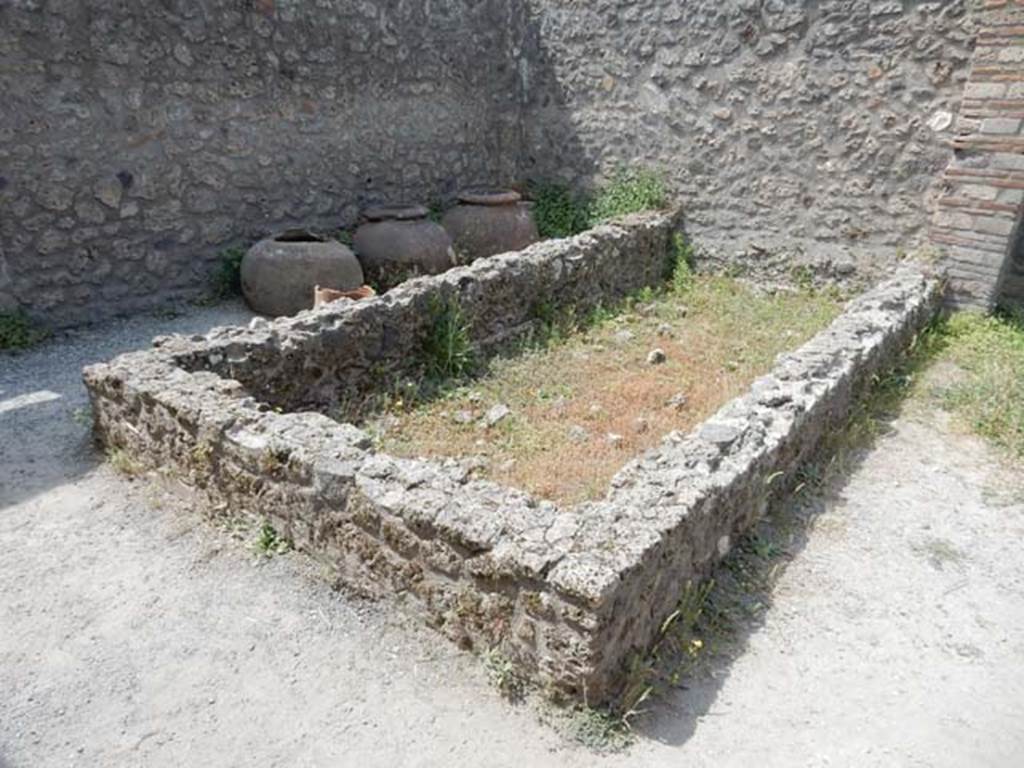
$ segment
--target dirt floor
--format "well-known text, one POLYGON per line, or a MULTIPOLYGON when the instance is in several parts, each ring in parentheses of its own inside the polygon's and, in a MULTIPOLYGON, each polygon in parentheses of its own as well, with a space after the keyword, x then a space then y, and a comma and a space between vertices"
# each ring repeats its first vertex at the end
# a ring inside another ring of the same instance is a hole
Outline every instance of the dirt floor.
POLYGON ((472 457, 485 477, 564 505, 601 498, 607 493, 611 479, 629 459, 658 444, 672 429, 686 433, 769 370, 776 356, 803 343, 830 322, 841 308, 840 302, 821 293, 789 292, 769 295, 724 277, 700 277, 684 292, 663 291, 625 305, 596 324, 563 332, 565 337, 490 363, 485 374, 426 403, 398 400, 370 425, 388 454, 413 457, 472 457))
POLYGON ((732 652, 719 656, 685 689, 652 703, 632 745, 622 752, 600 756, 570 739, 571 721, 534 702, 510 705, 492 687, 483 666, 407 618, 399 604, 357 602, 320 585, 317 569, 295 554, 268 558, 140 479, 120 478, 91 448, 79 372, 82 364, 144 345, 152 336, 174 330, 191 332, 244 316, 241 307, 198 309, 179 319, 142 319, 75 333, 20 356, 0 358, 0 767, 69 766, 695 766, 1020 766, 1024 761, 1024 502, 1019 472, 1003 468, 980 440, 951 431, 943 415, 927 408, 901 417, 844 479, 780 513, 798 523, 785 527, 783 568, 762 610, 741 630, 732 652))

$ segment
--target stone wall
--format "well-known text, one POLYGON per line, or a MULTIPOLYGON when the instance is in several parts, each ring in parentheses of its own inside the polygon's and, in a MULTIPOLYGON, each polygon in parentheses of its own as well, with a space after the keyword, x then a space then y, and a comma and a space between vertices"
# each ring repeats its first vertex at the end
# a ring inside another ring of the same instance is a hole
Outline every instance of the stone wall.
POLYGON ((974 22, 964 0, 875 2, 850 0, 533 0, 526 46, 542 66, 529 74, 523 174, 585 183, 623 163, 641 163, 665 170, 687 211, 687 226, 703 257, 717 264, 740 262, 772 279, 803 263, 834 278, 895 261, 897 248, 908 250, 924 241, 937 175, 944 167, 973 47, 974 22))
POLYGON ((257 318, 249 328, 223 328, 193 343, 177 339, 161 343, 177 364, 191 371, 210 371, 240 381, 249 392, 271 406, 286 410, 314 409, 345 418, 358 409, 368 396, 398 385, 407 377, 420 382, 425 371, 422 340, 447 300, 454 297, 480 358, 525 337, 561 307, 570 307, 580 316, 602 304, 663 281, 679 213, 657 213, 627 217, 570 239, 542 242, 520 252, 503 254, 434 276, 411 279, 373 300, 362 301, 338 315, 300 313, 297 317, 272 323, 257 318))
POLYGON ((963 107, 958 120, 951 159, 943 177, 943 192, 934 215, 931 240, 942 250, 951 279, 951 299, 958 305, 991 309, 996 303, 1024 304, 1024 250, 1020 223, 1024 212, 1024 0, 986 0, 976 15, 979 27, 973 67, 964 94, 963 107))
MULTIPOLYGON (((922 240, 966 78, 977 25, 964 0, 398 0, 223 0, 107 2, 100 0, 0 0, 0 239, 0 312, 20 307, 49 325, 72 324, 197 296, 207 288, 220 251, 292 224, 331 228, 352 223, 361 204, 374 200, 444 200, 462 185, 559 178, 586 186, 625 162, 661 168, 688 211, 687 226, 708 266, 741 263, 753 273, 776 280, 804 265, 828 280, 875 274, 922 240)), ((1019 5, 998 1, 1010 14, 1022 15, 1019 5)))
POLYGON ((477 478, 460 462, 400 459, 376 452, 366 433, 317 413, 283 413, 253 394, 285 372, 323 393, 322 380, 343 376, 347 358, 351 376, 364 381, 372 363, 400 366, 413 353, 420 313, 408 312, 425 301, 458 295, 474 325, 474 339, 485 348, 531 320, 530 313, 510 297, 532 292, 540 281, 556 281, 555 299, 567 303, 612 298, 629 289, 615 276, 634 273, 656 283, 671 252, 674 217, 655 213, 606 226, 570 240, 541 243, 519 254, 496 256, 439 276, 418 279, 385 296, 359 303, 342 302, 253 328, 217 330, 205 337, 161 339, 153 350, 131 353, 85 370, 98 438, 205 491, 214 506, 267 519, 300 548, 329 564, 344 582, 376 594, 399 591, 412 596, 430 622, 463 647, 500 649, 526 674, 554 689, 597 703, 615 695, 630 655, 649 646, 688 581, 704 576, 745 528, 763 512, 771 494, 789 487, 798 468, 843 421, 860 390, 894 362, 939 306, 938 282, 905 272, 852 303, 841 318, 799 350, 781 357, 770 374, 688 436, 669 434, 661 446, 629 464, 618 474, 604 500, 567 509, 477 478), (371 350, 364 355, 345 356, 362 344, 371 350))
POLYGON ((0 312, 21 306, 40 319, 58 326, 149 307, 202 292, 220 249, 296 223, 333 229, 352 222, 361 203, 376 199, 424 201, 450 194, 461 185, 512 180, 518 147, 519 81, 507 33, 521 5, 515 0, 434 0, 427 2, 364 2, 360 0, 139 0, 0 0, 0 312))

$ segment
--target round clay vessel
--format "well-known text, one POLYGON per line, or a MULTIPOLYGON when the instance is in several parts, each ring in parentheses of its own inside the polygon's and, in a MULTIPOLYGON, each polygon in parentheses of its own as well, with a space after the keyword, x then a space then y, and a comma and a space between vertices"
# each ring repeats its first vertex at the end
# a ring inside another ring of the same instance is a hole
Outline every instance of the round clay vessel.
POLYGON ((458 258, 461 263, 468 263, 476 259, 500 253, 522 249, 539 239, 537 228, 529 205, 522 202, 519 193, 507 190, 467 190, 459 194, 459 204, 446 213, 441 222, 452 238, 458 258))
POLYGON ((350 249, 338 242, 296 228, 257 242, 244 256, 241 266, 241 281, 243 293, 250 307, 258 313, 271 316, 293 315, 302 310, 312 308, 314 303, 314 285, 343 291, 359 288, 363 283, 363 274, 360 264, 350 249))
POLYGON ((443 227, 428 218, 428 210, 421 206, 380 206, 368 207, 363 213, 366 222, 357 227, 353 240, 353 247, 368 279, 382 286, 390 286, 416 275, 441 273, 455 265, 451 239, 443 227))

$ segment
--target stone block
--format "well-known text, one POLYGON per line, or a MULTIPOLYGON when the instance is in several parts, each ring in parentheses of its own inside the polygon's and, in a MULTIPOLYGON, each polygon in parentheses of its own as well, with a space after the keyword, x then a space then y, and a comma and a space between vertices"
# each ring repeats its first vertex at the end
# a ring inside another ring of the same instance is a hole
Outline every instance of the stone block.
POLYGON ((981 134, 1012 135, 1019 133, 1022 125, 1022 120, 1018 118, 1000 118, 987 118, 981 121, 980 130, 981 134))

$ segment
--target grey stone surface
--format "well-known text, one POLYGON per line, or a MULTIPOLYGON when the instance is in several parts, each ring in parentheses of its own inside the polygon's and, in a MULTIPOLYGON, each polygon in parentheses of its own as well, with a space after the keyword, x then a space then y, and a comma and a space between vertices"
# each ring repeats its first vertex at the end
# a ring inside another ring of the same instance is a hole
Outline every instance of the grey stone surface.
MULTIPOLYGON (((269 520, 299 547, 328 564, 339 578, 370 593, 400 590, 416 599, 430 623, 459 644, 484 649, 498 647, 525 672, 548 686, 597 702, 615 693, 630 654, 649 645, 688 581, 702 576, 766 507, 770 495, 788 488, 798 467, 845 418, 858 393, 899 356, 911 338, 930 320, 940 300, 939 282, 906 271, 851 303, 833 324, 797 351, 780 357, 773 371, 746 395, 724 406, 707 425, 690 435, 669 434, 662 445, 623 467, 604 500, 564 510, 516 490, 476 479, 464 462, 401 459, 377 453, 365 432, 314 412, 279 412, 270 405, 310 403, 289 391, 269 403, 282 372, 302 383, 330 371, 360 376, 361 367, 386 361, 388 344, 408 357, 409 307, 459 288, 479 339, 494 340, 494 327, 514 328, 523 321, 522 298, 553 273, 561 277, 559 300, 584 302, 618 295, 624 259, 654 284, 669 249, 674 218, 651 214, 581 235, 484 260, 454 273, 412 281, 389 298, 325 308, 254 329, 219 329, 203 337, 159 339, 153 350, 131 353, 85 370, 98 438, 148 464, 173 471, 219 504, 269 520), (350 341, 366 342, 367 319, 404 332, 387 334, 374 347, 375 360, 350 355, 350 341), (496 286, 521 300, 498 302, 486 293, 496 286)), ((330 392, 321 386, 322 408, 336 407, 330 392)))
POLYGON ((928 124, 938 110, 958 114, 977 26, 966 1, 877 3, 853 0, 767 2, 762 0, 604 0, 586 3, 539 0, 526 35, 527 62, 544 62, 531 72, 525 125, 524 173, 541 178, 554 177, 585 185, 621 164, 640 163, 664 170, 687 213, 687 226, 702 262, 710 267, 741 267, 763 279, 792 281, 794 268, 830 281, 862 283, 893 262, 896 246, 909 250, 925 240, 929 212, 949 156, 950 124, 937 131, 928 124))
POLYGON ((228 0, 109 2, 44 0, 40 2, 0 2, 0 218, 0 305, 18 305, 50 324, 67 325, 156 306, 203 293, 222 248, 249 244, 271 232, 295 225, 330 229, 353 224, 361 207, 368 202, 443 200, 465 185, 510 182, 514 175, 519 81, 508 32, 508 17, 522 12, 522 0, 441 0, 437 2, 379 3, 356 0, 228 0))

